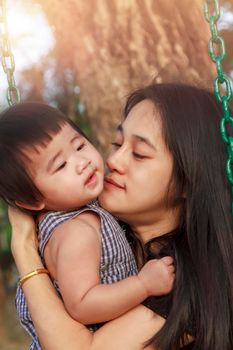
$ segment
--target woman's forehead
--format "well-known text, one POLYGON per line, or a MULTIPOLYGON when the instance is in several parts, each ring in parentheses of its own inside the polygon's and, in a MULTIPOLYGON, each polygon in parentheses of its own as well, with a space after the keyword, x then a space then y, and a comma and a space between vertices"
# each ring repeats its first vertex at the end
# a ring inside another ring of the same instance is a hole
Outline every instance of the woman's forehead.
POLYGON ((130 111, 124 122, 126 122, 130 117, 131 119, 133 118, 137 120, 140 124, 142 124, 146 121, 144 120, 160 120, 160 114, 158 110, 155 106, 153 102, 147 99, 136 104, 130 111))
POLYGON ((123 133, 134 134, 139 135, 143 137, 151 135, 154 138, 155 135, 161 134, 161 118, 159 112, 154 105, 150 100, 144 100, 135 105, 130 111, 128 115, 121 125, 119 129, 121 129, 123 133))

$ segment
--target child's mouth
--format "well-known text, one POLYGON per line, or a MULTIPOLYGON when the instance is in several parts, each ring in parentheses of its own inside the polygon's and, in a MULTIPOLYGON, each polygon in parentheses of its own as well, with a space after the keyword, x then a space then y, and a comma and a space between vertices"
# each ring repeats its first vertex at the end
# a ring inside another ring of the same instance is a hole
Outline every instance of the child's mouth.
POLYGON ((97 178, 96 174, 96 170, 94 170, 88 177, 86 181, 85 180, 85 185, 88 186, 94 185, 96 182, 97 178))

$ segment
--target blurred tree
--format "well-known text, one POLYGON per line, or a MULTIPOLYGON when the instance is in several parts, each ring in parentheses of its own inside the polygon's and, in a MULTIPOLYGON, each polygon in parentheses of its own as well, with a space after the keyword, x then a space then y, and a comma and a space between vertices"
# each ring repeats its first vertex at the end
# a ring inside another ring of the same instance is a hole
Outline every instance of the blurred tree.
POLYGON ((119 108, 122 104, 123 97, 131 90, 154 79, 159 82, 175 80, 192 82, 212 87, 212 79, 214 75, 214 66, 210 64, 207 48, 207 41, 210 35, 207 23, 203 20, 202 7, 202 0, 188 0, 184 1, 170 0, 90 0, 86 1, 78 0, 70 0, 62 3, 58 0, 33 0, 41 5, 54 31, 56 42, 53 54, 57 57, 53 67, 53 76, 58 81, 68 71, 72 72, 73 78, 73 86, 79 85, 81 91, 81 95, 86 106, 93 131, 101 149, 105 150, 116 124, 119 120, 120 112, 119 108))
POLYGON ((5 331, 3 315, 4 307, 4 303, 6 299, 6 292, 3 286, 4 286, 3 281, 3 273, 1 269, 0 270, 0 339, 6 338, 5 337, 5 331))
POLYGON ((230 75, 232 74, 233 66, 233 49, 232 42, 233 32, 232 28, 228 28, 221 31, 221 35, 224 37, 225 45, 227 50, 227 54, 225 59, 223 62, 223 66, 226 73, 230 75))
POLYGON ((7 281, 7 273, 12 263, 12 258, 9 250, 10 244, 10 229, 9 225, 7 221, 6 209, 6 205, 1 200, 0 202, 0 257, 0 315, 2 315, 2 318, 0 318, 0 337, 2 340, 4 331, 3 323, 4 324, 3 314, 4 306, 4 302, 6 299, 7 285, 9 281, 7 281))
POLYGON ((233 29, 233 0, 222 0, 221 5, 221 14, 219 26, 220 27, 221 35, 224 38, 226 49, 227 54, 223 62, 224 71, 231 77, 232 77, 233 67, 233 47, 232 43, 233 29))

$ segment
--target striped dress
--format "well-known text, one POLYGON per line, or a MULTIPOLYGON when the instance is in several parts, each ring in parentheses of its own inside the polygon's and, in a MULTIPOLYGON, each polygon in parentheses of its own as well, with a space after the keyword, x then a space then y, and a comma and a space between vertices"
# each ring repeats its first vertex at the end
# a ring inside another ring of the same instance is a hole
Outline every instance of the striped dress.
MULTIPOLYGON (((45 266, 44 255, 44 250, 55 228, 66 221, 74 218, 84 212, 91 211, 99 215, 101 226, 101 249, 100 272, 101 283, 106 284, 114 283, 133 275, 137 275, 137 268, 135 259, 124 232, 114 217, 98 205, 98 201, 93 201, 93 202, 75 211, 64 212, 49 212, 41 221, 39 225, 39 231, 38 235, 39 245, 39 250, 42 260, 45 266)), ((41 347, 27 307, 26 300, 22 288, 18 287, 16 293, 16 308, 22 325, 33 339, 29 349, 32 350, 41 350, 41 347)), ((53 282, 56 289, 59 294, 59 287, 57 282, 55 279, 53 282)), ((91 331, 97 327, 90 327, 91 331)))

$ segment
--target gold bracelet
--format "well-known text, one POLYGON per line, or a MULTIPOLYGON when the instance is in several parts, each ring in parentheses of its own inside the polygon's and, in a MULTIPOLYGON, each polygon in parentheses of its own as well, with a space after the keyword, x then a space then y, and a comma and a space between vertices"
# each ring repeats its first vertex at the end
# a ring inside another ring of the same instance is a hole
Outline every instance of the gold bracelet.
POLYGON ((19 280, 18 284, 21 288, 22 286, 26 281, 32 277, 37 275, 40 274, 44 273, 49 274, 49 271, 45 268, 39 268, 37 269, 32 271, 19 279, 19 280))

